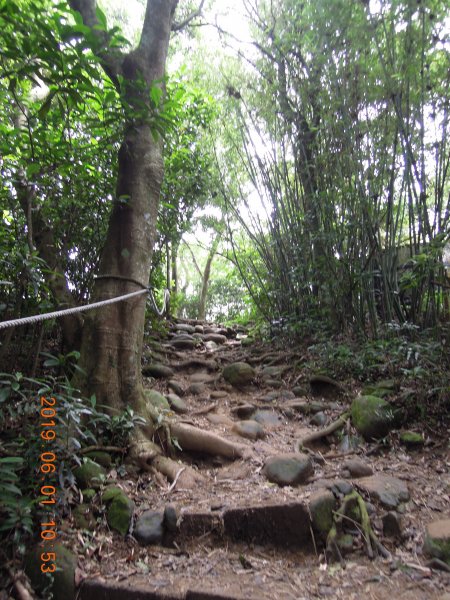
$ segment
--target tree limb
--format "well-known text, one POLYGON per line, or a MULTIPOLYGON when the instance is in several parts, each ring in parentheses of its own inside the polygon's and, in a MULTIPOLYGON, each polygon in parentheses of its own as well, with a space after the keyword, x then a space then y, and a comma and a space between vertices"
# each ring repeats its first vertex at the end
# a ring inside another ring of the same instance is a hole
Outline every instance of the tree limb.
POLYGON ((171 29, 173 31, 179 31, 183 29, 185 27, 194 19, 202 15, 202 9, 205 2, 205 0, 201 0, 199 7, 187 17, 182 21, 179 23, 173 23, 171 29))

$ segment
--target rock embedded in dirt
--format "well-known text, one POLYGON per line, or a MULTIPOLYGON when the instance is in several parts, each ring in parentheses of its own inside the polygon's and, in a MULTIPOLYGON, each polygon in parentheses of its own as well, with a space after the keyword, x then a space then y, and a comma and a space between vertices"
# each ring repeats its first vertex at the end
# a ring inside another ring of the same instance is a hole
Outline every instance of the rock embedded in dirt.
POLYGON ((217 333, 209 333, 201 335, 204 342, 213 342, 216 344, 220 345, 224 344, 227 340, 227 336, 217 333))
POLYGON ((193 350, 195 347, 197 342, 195 338, 183 336, 182 338, 181 336, 172 339, 170 343, 171 346, 177 349, 184 350, 193 350))
POLYGON ((358 458, 352 458, 345 461, 342 466, 344 471, 347 471, 350 477, 356 478, 365 477, 373 475, 373 470, 371 466, 366 462, 358 458))
POLYGON ((353 425, 358 432, 368 441, 380 439, 386 436, 394 426, 394 415, 393 410, 390 404, 381 398, 373 396, 359 396, 353 400, 351 408, 351 416, 353 425))
POLYGON ((133 535, 138 542, 143 546, 161 543, 164 535, 164 513, 162 512, 151 510, 147 510, 138 517, 133 533, 133 535))
POLYGON ((312 494, 309 500, 309 509, 313 526, 316 531, 323 535, 327 535, 333 524, 333 512, 336 507, 336 499, 334 495, 330 490, 324 489, 319 489, 312 494))
POLYGON ((133 514, 134 504, 121 489, 120 493, 116 494, 109 503, 106 515, 106 518, 109 526, 123 536, 125 536, 129 530, 133 514))
POLYGON ((278 380, 270 379, 266 379, 268 380, 264 380, 265 385, 269 387, 275 388, 277 389, 282 387, 283 386, 283 382, 278 380))
POLYGON ((196 330, 195 326, 185 323, 177 323, 175 324, 174 325, 174 329, 177 331, 186 333, 191 334, 189 333, 194 333, 196 330))
POLYGON ((309 391, 306 387, 302 386, 296 386, 292 388, 292 392, 293 392, 296 398, 302 398, 308 396, 309 392, 309 391))
POLYGON ((324 488, 328 489, 337 497, 341 497, 350 494, 353 490, 353 486, 347 481, 339 479, 333 480, 324 479, 320 479, 315 481, 313 485, 315 489, 319 489, 324 488))
POLYGON ((179 381, 175 380, 170 380, 167 385, 173 392, 179 396, 183 396, 185 392, 182 385, 179 381))
POLYGON ((207 351, 212 352, 218 348, 218 344, 212 341, 209 341, 204 344, 207 351))
POLYGON ((288 366, 267 366, 262 369, 261 374, 263 379, 270 379, 275 378, 282 377, 284 373, 288 370, 288 366))
MULTIPOLYGON (((51 552, 56 555, 57 564, 57 568, 51 579, 41 572, 41 564, 47 564, 42 562, 41 556, 43 549, 41 545, 37 546, 30 552, 26 556, 24 562, 25 568, 25 572, 29 578, 35 591, 42 594, 45 589, 45 598, 53 598, 53 600, 76 600, 75 572, 77 567, 77 557, 71 551, 61 544, 58 543, 51 547, 51 552)), ((32 598, 28 594, 27 597, 32 598)))
POLYGON ((403 533, 403 520, 402 515, 394 511, 390 511, 382 517, 383 529, 383 535, 387 537, 397 538, 401 538, 403 533))
POLYGON ((254 369, 248 364, 244 362, 237 362, 226 366, 223 370, 223 376, 226 381, 236 387, 240 387, 245 386, 251 383, 255 377, 256 373, 254 369))
POLYGON ((224 390, 216 390, 211 392, 210 397, 212 399, 218 399, 227 398, 229 393, 224 390))
POLYGON ((152 363, 147 365, 142 368, 142 375, 149 377, 153 377, 162 379, 166 379, 170 378, 174 375, 174 371, 169 367, 165 365, 157 363, 152 363))
POLYGON ((253 440, 262 439, 265 434, 264 429, 261 424, 253 420, 244 420, 240 421, 233 426, 233 431, 242 437, 253 440))
POLYGON ((144 390, 144 392, 147 402, 155 408, 159 410, 170 410, 170 405, 165 396, 156 390, 144 390))
POLYGON ((425 553, 432 557, 437 558, 450 565, 450 518, 432 521, 426 527, 424 549, 425 553))
POLYGON ((406 483, 399 479, 389 475, 381 473, 368 477, 357 480, 357 486, 381 502, 384 507, 390 509, 396 509, 401 503, 409 500, 410 496, 406 483))
POLYGON ((179 414, 183 414, 188 412, 188 408, 186 404, 178 395, 171 393, 166 396, 167 401, 168 401, 170 406, 173 411, 179 414))
POLYGON ((81 489, 88 488, 99 489, 106 477, 106 472, 105 468, 90 459, 86 459, 84 463, 75 469, 73 473, 78 485, 81 489))
MULTIPOLYGON (((255 411, 256 411, 256 407, 252 404, 246 403, 233 407, 231 410, 232 414, 235 414, 238 418, 243 419, 247 419, 252 416, 255 411)), ((212 395, 211 393, 211 397, 213 397, 212 395)))
POLYGON ((310 424, 313 425, 320 427, 324 426, 327 423, 328 419, 324 412, 320 411, 319 410, 310 420, 310 424))
POLYGON ((262 425, 272 426, 276 426, 280 424, 280 419, 277 413, 271 410, 257 410, 253 415, 253 419, 262 425))
POLYGON ((199 396, 206 392, 206 387, 204 383, 198 382, 196 383, 194 382, 187 388, 186 393, 189 394, 196 396, 199 396))
POLYGON ((264 475, 270 482, 275 483, 281 486, 288 485, 292 486, 306 483, 309 478, 314 474, 314 468, 311 458, 307 455, 299 453, 293 454, 281 454, 269 457, 266 461, 262 471, 264 475))
POLYGON ((171 504, 165 505, 164 514, 164 521, 163 523, 166 530, 172 533, 176 533, 177 529, 178 516, 176 508, 171 504))
POLYGON ((204 334, 204 326, 200 325, 195 325, 194 329, 196 333, 204 334))

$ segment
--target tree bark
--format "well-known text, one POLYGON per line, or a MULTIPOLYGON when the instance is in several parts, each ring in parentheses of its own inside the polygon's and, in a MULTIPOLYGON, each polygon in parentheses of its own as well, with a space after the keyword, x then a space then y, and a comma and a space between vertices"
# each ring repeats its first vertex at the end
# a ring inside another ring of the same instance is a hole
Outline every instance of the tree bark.
POLYGON ((218 233, 214 239, 210 251, 209 251, 204 271, 202 277, 202 285, 199 303, 198 320, 205 320, 206 316, 206 303, 212 263, 218 247, 222 233, 218 233))
MULTIPOLYGON (((149 125, 142 120, 135 119, 130 122, 118 155, 118 179, 115 199, 93 294, 93 301, 106 299, 139 289, 138 281, 143 287, 148 285, 156 227, 160 189, 163 176, 162 143, 152 137, 149 125)), ((146 299, 144 295, 88 313, 83 332, 80 363, 86 375, 76 382, 83 392, 96 395, 98 405, 105 405, 112 413, 130 404, 149 424, 135 433, 135 453, 146 453, 145 442, 153 432, 152 416, 146 405, 142 388, 141 359, 146 299)), ((148 91, 154 81, 164 78, 166 59, 173 16, 178 0, 148 0, 140 42, 137 48, 126 55, 110 56, 106 53, 101 55, 105 70, 114 82, 118 75, 123 77, 125 101, 132 108, 138 100, 142 112, 142 101, 150 96, 135 84, 138 78, 144 79, 148 91)), ((72 8, 80 12, 85 23, 91 27, 95 26, 97 20, 95 14, 96 0, 70 0, 72 8)))

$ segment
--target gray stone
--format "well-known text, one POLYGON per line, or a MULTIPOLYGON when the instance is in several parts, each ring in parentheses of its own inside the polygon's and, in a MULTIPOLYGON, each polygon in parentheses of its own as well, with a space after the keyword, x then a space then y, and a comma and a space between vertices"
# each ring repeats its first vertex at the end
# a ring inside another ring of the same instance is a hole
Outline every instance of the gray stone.
POLYGON ((164 513, 164 526, 169 532, 174 533, 177 531, 177 527, 178 517, 177 512, 174 506, 170 504, 165 506, 164 513))
POLYGON ((272 402, 276 400, 293 400, 295 397, 292 391, 286 390, 274 390, 276 391, 269 392, 264 396, 260 398, 261 401, 266 402, 272 402))
POLYGON ((107 511, 106 518, 109 526, 123 536, 125 536, 129 530, 133 514, 134 507, 133 503, 122 490, 122 493, 115 496, 109 504, 107 511))
POLYGON ((213 342, 219 345, 223 344, 227 341, 227 337, 224 335, 217 333, 207 333, 202 336, 204 342, 213 342))
POLYGON ((306 483, 309 478, 314 474, 314 469, 312 461, 309 456, 299 453, 293 454, 283 454, 272 456, 267 459, 263 468, 262 472, 268 480, 279 485, 294 485, 306 483))
POLYGON ((257 410, 253 415, 253 419, 259 423, 263 425, 272 426, 276 426, 280 424, 280 419, 277 413, 271 410, 257 410))
POLYGON ((157 363, 152 363, 147 365, 142 368, 142 374, 145 376, 165 379, 173 376, 174 372, 171 368, 165 365, 157 363))
POLYGON ((374 396, 359 396, 352 401, 351 411, 352 423, 356 430, 368 441, 385 437, 390 432, 394 425, 394 415, 393 410, 389 403, 382 399, 374 396))
POLYGON ((143 546, 146 546, 152 544, 158 544, 162 541, 164 533, 164 513, 162 512, 151 510, 147 510, 138 517, 133 533, 134 538, 143 546))
POLYGON ((382 517, 383 529, 383 533, 385 537, 401 538, 403 530, 403 520, 402 516, 398 513, 394 511, 390 511, 382 517))
POLYGON ((432 521, 426 527, 424 549, 425 553, 432 557, 438 558, 439 559, 450 565, 450 518, 432 521))
POLYGON ((86 459, 84 463, 75 469, 73 473, 78 485, 81 489, 88 488, 99 489, 106 477, 106 470, 100 465, 90 459, 86 459))
POLYGON ((369 476, 373 475, 373 470, 371 466, 362 460, 358 458, 354 458, 352 459, 347 459, 343 464, 343 468, 348 472, 350 476, 356 478, 369 476))
MULTIPOLYGON (((238 418, 242 419, 246 419, 252 416, 256 409, 254 405, 247 403, 243 404, 241 404, 232 408, 231 410, 232 414, 235 414, 238 418)), ((211 393, 211 398, 213 397, 211 393)))
POLYGON ((255 377, 256 374, 254 369, 249 364, 242 362, 237 362, 226 366, 223 370, 223 376, 226 381, 234 386, 239 387, 247 385, 251 383, 255 377))
POLYGON ((283 382, 278 380, 270 379, 266 379, 265 382, 266 386, 278 389, 279 388, 280 388, 283 386, 283 382))
POLYGON ((385 508, 394 509, 402 502, 408 501, 410 496, 406 483, 399 479, 385 474, 380 473, 369 477, 363 478, 358 480, 357 485, 371 496, 380 501, 385 508))
POLYGON ((324 536, 328 534, 333 524, 333 512, 336 507, 336 499, 333 493, 329 490, 320 489, 314 492, 309 499, 309 508, 314 529, 324 536))
POLYGON ((196 325, 195 328, 195 332, 198 333, 203 334, 204 332, 204 327, 201 325, 196 325))
POLYGON ((296 387, 292 388, 292 392, 294 393, 295 397, 305 397, 307 396, 309 392, 307 388, 303 386, 294 386, 296 387))
POLYGON ((176 323, 174 327, 177 332, 181 332, 190 334, 195 332, 197 328, 192 325, 184 323, 176 323))
POLYGON ((179 396, 183 396, 184 394, 185 393, 181 383, 179 381, 175 380, 170 380, 167 385, 173 392, 179 396))
POLYGON ((204 343, 206 349, 211 352, 217 349, 219 345, 212 341, 208 341, 204 343))
POLYGON ((191 350, 195 348, 197 341, 193 338, 182 337, 178 337, 171 340, 170 345, 177 349, 184 350, 191 350))
POLYGON ((212 399, 220 399, 228 397, 228 392, 227 392, 224 390, 217 390, 211 392, 210 397, 212 399))
POLYGON ((240 421, 233 426, 233 431, 242 437, 253 440, 255 440, 263 438, 265 434, 264 429, 261 424, 253 420, 244 420, 240 421))
POLYGON ((285 367, 279 366, 267 366, 262 369, 261 374, 264 380, 265 379, 269 379, 274 378, 281 377, 288 368, 289 367, 283 366, 285 367))
POLYGON ((320 427, 324 426, 327 422, 327 417, 324 412, 320 411, 319 410, 310 420, 310 424, 313 425, 320 427))
POLYGON ((170 405, 165 396, 156 390, 144 390, 144 392, 147 402, 155 408, 159 410, 170 410, 170 405))
POLYGON ((167 401, 168 401, 171 408, 174 412, 181 414, 188 412, 188 408, 186 404, 178 395, 171 393, 166 396, 167 401))
POLYGON ((186 392, 188 394, 194 395, 197 396, 201 395, 206 392, 206 387, 204 383, 192 383, 188 388, 186 392))

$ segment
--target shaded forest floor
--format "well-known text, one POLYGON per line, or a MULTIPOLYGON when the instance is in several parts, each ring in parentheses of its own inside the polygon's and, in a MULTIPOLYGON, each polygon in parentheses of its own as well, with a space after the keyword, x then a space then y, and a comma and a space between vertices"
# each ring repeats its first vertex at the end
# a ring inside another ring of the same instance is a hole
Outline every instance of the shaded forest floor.
MULTIPOLYGON (((450 460, 445 417, 441 423, 426 418, 407 425, 423 435, 424 444, 410 448, 401 443, 396 429, 381 443, 357 442, 349 422, 336 436, 328 436, 310 452, 315 457, 313 472, 302 485, 281 486, 266 479, 263 467, 268 458, 294 452, 295 441, 331 422, 345 410, 364 385, 354 380, 317 380, 300 365, 308 361, 308 351, 259 343, 243 346, 236 331, 197 326, 197 338, 185 321, 179 334, 174 326, 167 339, 150 340, 144 358, 144 372, 159 376, 145 378, 145 385, 166 395, 177 391, 177 412, 171 418, 217 434, 245 448, 242 457, 232 460, 202 453, 177 452, 181 471, 188 464, 200 475, 198 483, 190 489, 182 486, 177 478, 170 483, 158 474, 131 471, 121 477, 114 468, 106 482, 120 485, 134 502, 137 516, 149 509, 162 511, 169 505, 175 508, 178 518, 177 532, 162 544, 141 547, 131 535, 124 539, 102 527, 92 532, 75 531, 68 522, 66 536, 71 539, 79 557, 78 580, 82 582, 80 598, 165 598, 246 599, 373 598, 444 599, 450 586, 450 573, 434 568, 422 551, 426 524, 450 517, 450 460), (356 526, 351 529, 352 539, 342 561, 333 562, 325 555, 325 538, 312 528, 309 506, 329 490, 339 499, 353 489, 362 495, 368 504, 373 529, 390 556, 367 558, 364 537, 356 526), (256 377, 249 385, 232 386, 221 377, 222 368, 237 361, 249 364, 256 370, 256 377), (395 481, 401 491, 388 500, 376 486, 395 481), (359 477, 357 465, 348 469, 348 459, 357 459, 365 477, 359 477), (156 373, 153 365, 167 365, 173 372, 156 373), (242 424, 251 421, 260 425, 249 432, 242 424), (195 339, 184 345, 174 340, 195 339)), ((394 403, 405 397, 403 387, 397 380, 392 386, 390 401, 394 403)))

